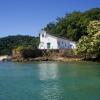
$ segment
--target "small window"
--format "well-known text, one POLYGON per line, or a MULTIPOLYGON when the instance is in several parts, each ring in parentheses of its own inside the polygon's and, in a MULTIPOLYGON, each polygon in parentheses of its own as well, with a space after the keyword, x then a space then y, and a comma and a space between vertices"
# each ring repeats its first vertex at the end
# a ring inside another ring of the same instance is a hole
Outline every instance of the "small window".
POLYGON ((60 45, 60 42, 58 42, 58 45, 60 45))
POLYGON ((70 49, 74 46, 70 44, 69 47, 70 49))
POLYGON ((51 43, 47 43, 47 48, 50 49, 51 45, 51 43))
POLYGON ((42 34, 42 37, 44 37, 44 34, 42 34))

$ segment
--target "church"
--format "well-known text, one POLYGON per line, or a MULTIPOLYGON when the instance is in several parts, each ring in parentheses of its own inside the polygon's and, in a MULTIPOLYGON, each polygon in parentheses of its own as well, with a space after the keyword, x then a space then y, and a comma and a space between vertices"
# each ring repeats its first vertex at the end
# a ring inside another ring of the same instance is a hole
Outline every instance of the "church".
POLYGON ((39 36, 40 36, 40 40, 39 47, 37 48, 42 49, 75 49, 76 47, 76 43, 73 41, 72 41, 65 39, 54 36, 50 34, 45 31, 42 31, 39 36))

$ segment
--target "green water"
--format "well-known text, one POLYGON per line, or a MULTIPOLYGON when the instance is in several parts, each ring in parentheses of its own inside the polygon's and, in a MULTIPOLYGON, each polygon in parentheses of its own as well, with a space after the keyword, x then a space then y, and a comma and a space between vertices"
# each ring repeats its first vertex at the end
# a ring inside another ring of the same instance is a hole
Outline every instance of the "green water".
POLYGON ((53 62, 31 63, 20 63, 4 62, 0 62, 0 100, 100 100, 100 64, 98 63, 57 63, 53 62))

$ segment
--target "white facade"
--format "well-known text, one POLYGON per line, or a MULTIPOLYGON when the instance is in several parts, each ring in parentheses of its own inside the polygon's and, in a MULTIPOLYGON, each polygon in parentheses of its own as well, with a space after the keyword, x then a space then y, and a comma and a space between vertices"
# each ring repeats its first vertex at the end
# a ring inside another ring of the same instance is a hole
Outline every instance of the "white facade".
POLYGON ((40 34, 40 40, 39 49, 75 49, 76 47, 76 46, 75 42, 67 40, 53 36, 49 34, 44 31, 43 30, 40 34))

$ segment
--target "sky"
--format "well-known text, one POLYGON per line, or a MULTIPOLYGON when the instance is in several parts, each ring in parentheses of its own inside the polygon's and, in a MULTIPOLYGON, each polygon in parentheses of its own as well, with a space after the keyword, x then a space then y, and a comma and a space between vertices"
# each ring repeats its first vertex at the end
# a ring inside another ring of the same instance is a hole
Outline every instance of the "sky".
POLYGON ((25 35, 38 36, 38 34, 41 30, 44 27, 50 22, 51 22, 55 21, 57 17, 61 17, 68 13, 75 11, 83 11, 90 10, 88 9, 99 7, 100 9, 100 0, 0 0, 0 37, 4 37, 10 35, 20 35, 18 34, 25 35))

